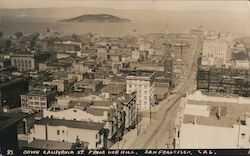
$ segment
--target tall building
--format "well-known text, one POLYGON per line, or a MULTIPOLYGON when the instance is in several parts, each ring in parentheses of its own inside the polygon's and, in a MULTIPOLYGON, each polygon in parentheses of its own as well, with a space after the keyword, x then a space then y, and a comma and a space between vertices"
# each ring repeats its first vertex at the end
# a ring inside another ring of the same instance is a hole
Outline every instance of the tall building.
POLYGON ((25 94, 21 95, 21 105, 22 111, 27 113, 32 112, 36 112, 41 111, 50 107, 53 101, 55 101, 56 91, 56 87, 52 88, 52 86, 46 86, 46 88, 39 88, 36 90, 32 90, 25 94))
POLYGON ((240 96, 249 97, 250 95, 250 81, 249 77, 248 70, 243 70, 228 68, 222 68, 206 67, 200 66, 197 72, 197 90, 199 90, 209 92, 217 92, 225 94, 237 94, 240 96))
POLYGON ((13 150, 13 155, 14 155, 18 154, 16 153, 18 149, 18 141, 17 136, 18 130, 17 125, 22 119, 26 117, 26 115, 25 114, 11 113, 0 113, 0 155, 7 155, 7 150, 9 149, 13 150))
POLYGON ((164 62, 164 70, 165 76, 169 84, 169 85, 171 88, 174 87, 174 80, 173 65, 173 59, 171 58, 169 59, 165 59, 164 62))
POLYGON ((190 34, 193 35, 197 36, 198 40, 197 39, 198 43, 197 42, 198 45, 198 49, 201 53, 202 47, 202 46, 204 38, 204 31, 203 31, 199 29, 192 29, 194 30, 190 30, 190 34))
POLYGON ((50 55, 46 52, 41 52, 43 53, 16 53, 11 55, 11 65, 15 67, 20 71, 28 71, 35 70, 39 68, 39 63, 43 63, 47 61, 48 60, 50 55))
POLYGON ((202 65, 214 65, 218 66, 225 65, 226 63, 227 53, 228 47, 226 41, 220 40, 221 39, 218 39, 214 40, 205 40, 203 44, 202 59, 202 65))
POLYGON ((3 108, 15 108, 20 107, 21 100, 20 99, 20 95, 28 91, 28 83, 26 80, 22 79, 15 79, 13 80, 4 80, 0 81, 0 112, 1 112, 3 108))
POLYGON ((132 94, 135 90, 136 92, 136 100, 137 108, 140 110, 150 110, 151 107, 154 103, 154 85, 155 87, 154 78, 155 72, 151 71, 142 71, 138 70, 134 72, 133 72, 129 75, 126 78, 126 93, 128 94, 132 94))

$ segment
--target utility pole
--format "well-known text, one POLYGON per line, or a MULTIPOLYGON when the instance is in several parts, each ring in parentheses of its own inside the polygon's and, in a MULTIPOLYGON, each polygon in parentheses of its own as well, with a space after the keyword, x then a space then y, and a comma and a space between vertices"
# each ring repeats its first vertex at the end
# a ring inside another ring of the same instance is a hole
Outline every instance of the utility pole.
POLYGON ((119 129, 119 124, 118 115, 119 113, 117 111, 117 119, 116 117, 117 121, 117 128, 118 142, 118 150, 119 148, 119 143, 120 138, 119 134, 120 136, 119 129))
POLYGON ((168 126, 169 130, 168 142, 167 146, 168 150, 171 144, 171 135, 170 137, 171 133, 171 128, 170 121, 172 120, 169 120, 169 128, 168 126))
POLYGON ((151 110, 151 102, 150 104, 150 124, 151 122, 152 115, 151 110))
POLYGON ((156 130, 156 136, 155 145, 155 149, 157 149, 157 140, 158 130, 156 130))
POLYGON ((137 137, 139 134, 139 127, 138 114, 138 105, 136 103, 136 113, 137 111, 136 115, 137 129, 137 137))

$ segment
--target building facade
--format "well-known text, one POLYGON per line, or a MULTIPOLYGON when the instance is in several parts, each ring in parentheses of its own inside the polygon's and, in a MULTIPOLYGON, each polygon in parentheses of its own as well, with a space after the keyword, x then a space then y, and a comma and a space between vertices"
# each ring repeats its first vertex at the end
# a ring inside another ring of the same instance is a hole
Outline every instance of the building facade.
POLYGON ((53 101, 55 101, 55 97, 57 93, 55 89, 48 89, 44 88, 46 89, 33 90, 28 92, 28 93, 21 95, 21 106, 22 112, 30 113, 33 112, 37 112, 41 111, 50 107, 53 101))
POLYGON ((43 85, 56 86, 57 87, 57 91, 59 92, 63 92, 67 89, 68 83, 68 81, 66 80, 53 80, 51 81, 45 81, 44 80, 43 85))
POLYGON ((205 95, 198 91, 188 95, 182 99, 181 104, 181 110, 178 114, 176 120, 176 129, 175 144, 175 148, 189 148, 193 149, 198 148, 213 148, 248 148, 250 145, 250 132, 249 134, 250 126, 250 120, 249 116, 250 108, 250 99, 248 98, 239 97, 237 98, 205 95))
POLYGON ((35 122, 34 128, 34 132, 33 136, 35 139, 56 141, 67 142, 73 143, 80 142, 86 146, 87 146, 87 149, 101 149, 106 148, 107 144, 107 132, 104 128, 104 123, 99 123, 69 120, 58 119, 45 118, 35 122))
POLYGON ((124 112, 125 112, 125 128, 128 129, 134 128, 137 123, 138 123, 138 113, 136 107, 136 92, 133 92, 133 93, 129 95, 127 94, 124 98, 124 99, 122 103, 124 112))
POLYGON ((135 90, 137 95, 136 101, 137 105, 137 106, 139 110, 150 110, 152 105, 154 105, 154 87, 155 85, 154 80, 154 76, 155 72, 147 71, 136 71, 135 73, 127 76, 126 79, 126 93, 128 94, 132 94, 135 90))
POLYGON ((228 45, 227 45, 226 41, 215 39, 217 40, 204 40, 203 44, 202 59, 202 65, 221 65, 226 64, 227 54, 228 49, 228 45))
POLYGON ((15 79, 11 80, 8 80, 0 82, 0 112, 3 110, 1 109, 5 107, 10 108, 15 108, 20 107, 21 99, 20 100, 20 95, 28 91, 28 82, 24 79, 15 79))
POLYGON ((45 52, 41 53, 35 53, 37 54, 29 53, 25 53, 21 54, 17 53, 11 55, 11 65, 15 67, 20 71, 27 71, 39 69, 39 63, 43 63, 47 61, 49 58, 49 53, 45 52))

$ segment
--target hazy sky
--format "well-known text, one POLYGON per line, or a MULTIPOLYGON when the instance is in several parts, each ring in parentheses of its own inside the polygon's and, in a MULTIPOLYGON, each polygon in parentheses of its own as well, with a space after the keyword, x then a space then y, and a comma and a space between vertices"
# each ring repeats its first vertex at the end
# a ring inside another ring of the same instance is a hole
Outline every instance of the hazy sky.
POLYGON ((54 7, 61 7, 76 6, 99 7, 109 8, 124 9, 148 9, 171 10, 228 10, 248 12, 250 11, 250 6, 248 0, 221 0, 223 1, 215 0, 192 0, 194 1, 188 0, 0 0, 0 8, 31 8, 54 7))

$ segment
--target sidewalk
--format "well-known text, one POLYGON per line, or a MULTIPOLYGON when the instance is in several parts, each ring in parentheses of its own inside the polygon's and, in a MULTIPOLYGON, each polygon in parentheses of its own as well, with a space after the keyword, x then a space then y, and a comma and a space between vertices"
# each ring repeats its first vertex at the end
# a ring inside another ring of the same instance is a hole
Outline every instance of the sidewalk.
MULTIPOLYGON (((112 147, 111 145, 110 149, 133 149, 133 147, 130 147, 133 145, 137 138, 137 127, 136 128, 126 132, 125 133, 122 140, 118 142, 116 142, 112 147)), ((148 127, 150 125, 150 121, 148 117, 143 117, 141 121, 140 123, 139 121, 139 125, 138 130, 139 134, 138 135, 139 135, 145 131, 148 127)))
MULTIPOLYGON (((136 128, 126 132, 125 133, 122 140, 116 143, 109 148, 111 149, 134 149, 134 147, 132 147, 135 142, 137 138, 137 127, 136 128)), ((150 121, 149 114, 146 114, 150 112, 149 111, 145 111, 143 116, 141 122, 139 122, 139 128, 138 126, 139 133, 138 135, 140 135, 145 132, 150 125, 150 121)), ((170 101, 176 97, 178 95, 172 94, 169 95, 157 105, 156 105, 153 107, 151 107, 151 112, 154 113, 160 110, 161 107, 165 105, 170 101)), ((176 91, 180 90, 181 86, 179 85, 172 91, 176 91)), ((154 119, 155 118, 152 118, 152 122, 154 119)))

